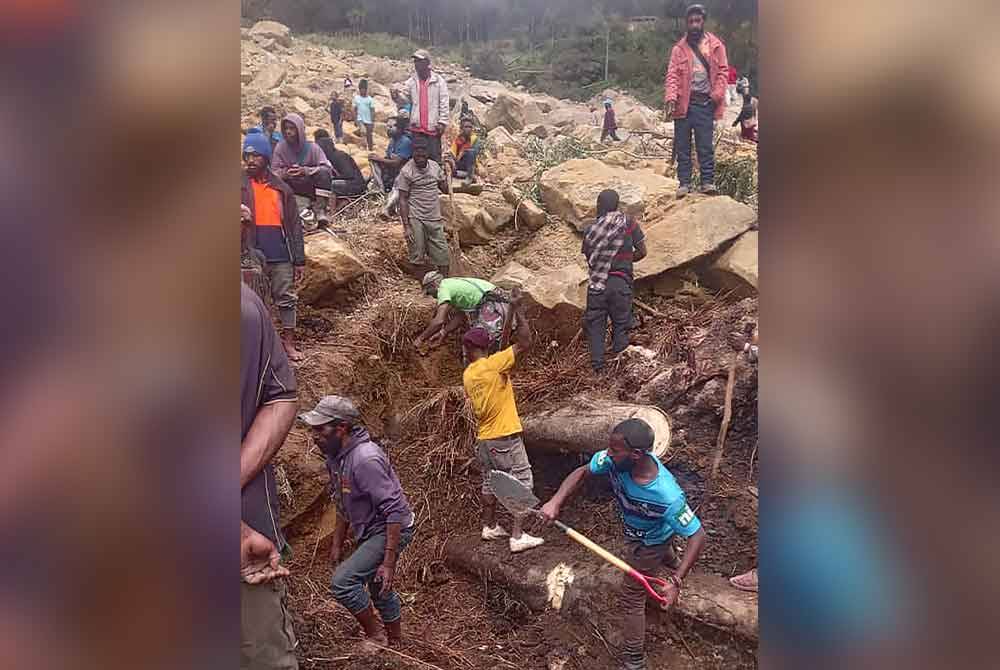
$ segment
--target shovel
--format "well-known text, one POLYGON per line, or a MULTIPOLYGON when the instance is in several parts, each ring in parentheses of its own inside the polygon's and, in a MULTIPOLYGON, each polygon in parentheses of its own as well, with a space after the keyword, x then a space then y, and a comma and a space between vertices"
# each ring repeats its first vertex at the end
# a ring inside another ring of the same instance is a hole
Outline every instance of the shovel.
MULTIPOLYGON (((662 609, 669 607, 669 601, 653 587, 667 588, 669 584, 666 580, 642 574, 627 563, 577 531, 558 520, 553 520, 554 525, 569 537, 596 555, 617 568, 638 582, 646 590, 647 594, 657 602, 662 609)), ((515 515, 532 514, 541 517, 541 513, 535 508, 540 502, 531 490, 508 473, 494 470, 489 474, 489 482, 495 496, 503 506, 515 515)))

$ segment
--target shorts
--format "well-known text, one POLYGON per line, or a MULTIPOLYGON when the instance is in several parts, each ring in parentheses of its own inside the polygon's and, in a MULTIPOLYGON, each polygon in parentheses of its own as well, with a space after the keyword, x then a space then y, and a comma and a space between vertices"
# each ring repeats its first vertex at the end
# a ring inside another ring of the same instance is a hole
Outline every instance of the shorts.
POLYGON ((346 197, 363 195, 366 191, 366 184, 362 181, 360 182, 337 179, 333 179, 331 185, 331 189, 336 196, 346 197))
POLYGON ((481 468, 483 477, 482 494, 494 495, 489 483, 489 474, 494 470, 509 473, 522 484, 533 490, 533 476, 531 466, 527 456, 524 443, 519 433, 511 436, 487 440, 480 440, 477 444, 477 455, 481 468))

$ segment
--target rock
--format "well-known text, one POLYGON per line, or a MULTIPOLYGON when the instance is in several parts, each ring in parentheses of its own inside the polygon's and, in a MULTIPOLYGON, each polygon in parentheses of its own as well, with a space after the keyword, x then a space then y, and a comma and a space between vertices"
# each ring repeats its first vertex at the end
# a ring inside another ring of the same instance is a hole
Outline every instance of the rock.
POLYGON ((659 122, 659 118, 653 110, 645 107, 635 107, 630 109, 622 116, 618 118, 619 127, 636 131, 643 131, 650 132, 655 130, 659 122))
POLYGON ((645 222, 641 224, 646 237, 647 257, 635 265, 635 276, 637 280, 646 277, 651 277, 711 254, 726 242, 743 234, 755 223, 757 216, 753 209, 726 196, 705 197, 699 196, 689 196, 651 222, 645 222))
POLYGON ((251 29, 249 33, 251 37, 255 39, 259 37, 273 39, 279 44, 285 47, 292 47, 291 31, 289 27, 276 21, 266 20, 257 22, 251 29))
POLYGON ((520 205, 516 212, 516 221, 517 225, 526 227, 530 230, 535 231, 544 226, 547 221, 546 213, 531 199, 525 199, 520 205))
POLYGON ((600 141, 602 131, 598 127, 587 125, 580 125, 573 128, 569 135, 582 142, 591 142, 596 143, 600 141))
POLYGON ((555 127, 542 124, 533 124, 525 127, 523 130, 524 134, 534 136, 540 139, 546 139, 555 135, 556 131, 555 127))
POLYGON ((489 104, 495 102, 498 94, 504 88, 494 88, 478 84, 474 84, 469 87, 469 96, 482 103, 489 104))
POLYGON ((261 69, 254 78, 251 84, 251 87, 261 92, 266 92, 279 86, 284 80, 287 73, 287 69, 283 64, 275 62, 261 69))
POLYGON ((298 292, 300 299, 311 305, 317 305, 331 300, 338 289, 343 287, 367 272, 361 261, 344 243, 334 236, 326 233, 320 233, 306 237, 305 244, 306 267, 303 282, 298 292))
POLYGON ((513 209, 502 198, 486 196, 482 197, 459 193, 453 195, 455 212, 452 218, 451 197, 441 194, 440 201, 442 215, 445 221, 447 230, 458 233, 460 243, 467 245, 485 244, 492 240, 498 230, 509 224, 513 217, 513 209))
POLYGON ((592 115, 587 109, 575 106, 562 106, 554 109, 551 113, 546 115, 545 122, 557 127, 572 126, 592 126, 592 115))
POLYGON ((587 285, 589 280, 587 272, 578 265, 569 265, 547 273, 540 273, 529 269, 515 261, 511 261, 494 276, 490 281, 498 286, 506 288, 518 288, 528 297, 528 304, 558 317, 565 316, 570 317, 573 329, 579 328, 575 320, 582 313, 586 306, 587 285))
POLYGON ((632 160, 628 155, 621 151, 612 151, 602 157, 603 162, 616 167, 630 167, 632 160))
POLYGON ((253 36, 253 40, 263 51, 273 51, 279 47, 278 43, 273 38, 257 36, 253 36))
POLYGON ((241 40, 245 40, 250 39, 250 29, 248 28, 242 28, 242 26, 240 30, 241 36, 241 40))
POLYGON ((596 158, 570 160, 547 171, 541 177, 541 195, 546 208, 552 214, 561 217, 581 230, 596 216, 596 200, 599 193, 606 189, 618 190, 622 210, 641 219, 645 218, 646 213, 663 212, 675 204, 676 181, 645 170, 630 170, 608 165, 596 158))
POLYGON ((740 297, 748 297, 757 293, 758 289, 758 231, 752 230, 740 236, 728 250, 718 258, 706 274, 706 283, 722 290, 732 290, 740 297))
POLYGON ((294 97, 289 103, 292 109, 301 115, 305 115, 312 111, 312 105, 300 97, 294 97))
POLYGON ((516 141, 510 133, 503 127, 498 127, 488 132, 487 137, 489 141, 495 149, 500 149, 509 145, 515 145, 516 141))
POLYGON ((315 100, 319 95, 310 88, 300 85, 286 83, 281 86, 281 95, 287 98, 295 98, 297 97, 309 101, 315 100))
POLYGON ((243 69, 241 72, 241 84, 249 84, 254 78, 252 73, 243 69))
POLYGON ((506 93, 502 93, 497 96, 496 100, 487 113, 484 122, 487 128, 492 129, 499 127, 505 127, 508 131, 515 132, 520 130, 527 125, 539 123, 543 120, 542 113, 532 100, 514 96, 506 93))

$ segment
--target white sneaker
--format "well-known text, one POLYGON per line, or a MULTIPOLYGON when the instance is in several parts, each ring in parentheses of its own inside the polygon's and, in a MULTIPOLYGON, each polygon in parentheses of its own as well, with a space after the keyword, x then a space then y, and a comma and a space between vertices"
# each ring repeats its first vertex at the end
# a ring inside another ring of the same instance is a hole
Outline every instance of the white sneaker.
POLYGON ((484 541, 493 541, 508 536, 508 532, 502 528, 498 523, 493 528, 483 527, 481 536, 484 541))
POLYGON ((532 536, 526 533, 522 533, 521 537, 516 539, 512 537, 509 541, 509 545, 511 553, 519 553, 539 546, 544 544, 544 539, 539 537, 532 536))

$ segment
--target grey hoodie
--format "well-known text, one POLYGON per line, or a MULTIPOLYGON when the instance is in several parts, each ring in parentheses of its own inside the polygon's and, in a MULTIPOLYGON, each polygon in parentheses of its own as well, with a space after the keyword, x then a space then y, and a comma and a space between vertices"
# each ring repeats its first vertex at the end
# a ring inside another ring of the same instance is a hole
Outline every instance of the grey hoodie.
POLYGON ((332 167, 325 154, 319 146, 306 140, 304 121, 299 114, 291 113, 282 119, 282 124, 286 121, 293 123, 298 130, 299 138, 299 143, 291 146, 284 138, 274 149, 271 167, 282 179, 287 179, 287 170, 296 164, 306 168, 307 174, 312 175, 325 171, 332 176, 332 167))

